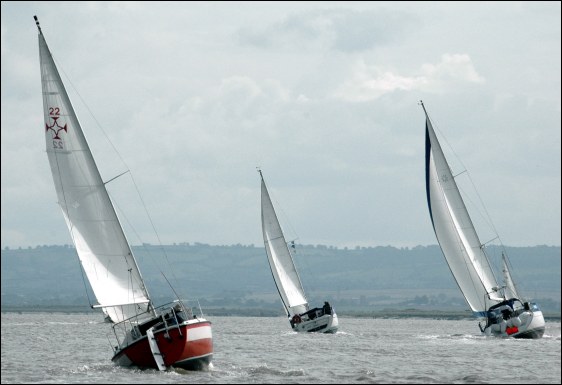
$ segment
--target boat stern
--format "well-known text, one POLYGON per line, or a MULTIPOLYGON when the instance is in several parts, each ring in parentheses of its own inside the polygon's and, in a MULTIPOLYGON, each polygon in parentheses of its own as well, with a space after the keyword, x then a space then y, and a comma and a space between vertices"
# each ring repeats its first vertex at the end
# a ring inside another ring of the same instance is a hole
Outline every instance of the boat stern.
POLYGON ((506 319, 501 319, 498 321, 487 326, 483 331, 486 336, 505 337, 511 337, 521 339, 540 339, 544 335, 545 327, 545 320, 542 312, 538 307, 532 310, 531 309, 520 312, 506 319))
MULTIPOLYGON (((212 360, 213 352, 213 343, 211 323, 204 319, 198 319, 195 321, 188 321, 185 330, 186 334, 185 337, 177 336, 178 339, 185 338, 185 343, 179 351, 175 352, 169 352, 169 360, 166 355, 166 351, 163 352, 165 361, 167 365, 188 370, 204 370, 208 367, 212 360)), ((173 338, 173 334, 169 337, 173 338)))
POLYGON ((510 335, 513 337, 520 339, 539 339, 543 337, 545 330, 545 322, 543 314, 541 310, 534 310, 531 312, 526 312, 519 316, 522 322, 521 326, 517 327, 517 331, 510 335), (524 314, 527 317, 523 317, 524 314))
POLYGON ((298 317, 299 323, 292 323, 292 327, 294 331, 299 332, 308 332, 331 333, 336 333, 338 329, 339 324, 338 317, 335 311, 330 314, 322 314, 324 315, 309 318, 307 317, 298 317))
POLYGON ((194 319, 185 321, 178 325, 162 328, 156 328, 140 338, 116 351, 112 361, 121 366, 135 366, 143 368, 161 368, 174 367, 189 370, 205 370, 212 361, 213 351, 213 343, 211 322, 204 319, 194 319), (151 345, 149 338, 154 338, 151 345), (162 365, 157 363, 162 359, 162 365))

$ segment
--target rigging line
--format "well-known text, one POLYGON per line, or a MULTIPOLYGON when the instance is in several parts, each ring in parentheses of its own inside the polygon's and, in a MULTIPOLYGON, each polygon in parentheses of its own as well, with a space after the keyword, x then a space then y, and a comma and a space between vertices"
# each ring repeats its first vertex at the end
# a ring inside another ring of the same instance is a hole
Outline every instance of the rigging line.
MULTIPOLYGON (((481 244, 482 248, 487 244, 497 239, 501 247, 504 248, 503 242, 502 242, 498 232, 475 185, 468 170, 465 170, 470 184, 470 188, 471 194, 469 194, 465 188, 458 186, 462 193, 463 200, 467 201, 471 204, 471 209, 476 211, 476 212, 482 220, 481 224, 488 226, 487 230, 492 232, 495 237, 487 242, 481 244), (477 199, 476 203, 472 198, 476 194, 477 199)), ((498 281, 496 271, 498 268, 498 260, 491 260, 487 253, 483 252, 486 258, 494 279, 498 281)))
MULTIPOLYGON (((459 236, 457 240, 459 247, 459 249, 463 257, 464 266, 470 278, 470 281, 475 292, 478 292, 479 288, 483 288, 487 291, 486 287, 481 276, 481 275, 475 267, 473 261, 474 257, 471 257, 470 250, 474 250, 467 247, 459 236), (478 280, 473 279, 472 271, 474 271, 478 280), (476 284, 480 283, 480 285, 476 284)), ((468 302, 466 295, 465 297, 466 301, 468 302)), ((469 301, 469 306, 473 307, 472 306, 469 301)), ((484 251, 482 250, 483 254, 485 255, 484 251)), ((486 305, 484 301, 484 308, 486 305)))
MULTIPOLYGON (((119 211, 121 218, 123 218, 132 232, 136 237, 137 241, 141 244, 148 255, 152 257, 150 250, 144 245, 140 236, 133 225, 129 220, 126 214, 116 202, 112 199, 114 205, 119 211)), ((147 293, 148 297, 148 292, 145 285, 143 280, 141 278, 141 281, 136 283, 147 293)), ((132 246, 128 244, 130 252, 129 255, 131 255, 132 251, 132 246)), ((160 272, 162 270, 158 267, 157 267, 160 272)), ((128 265, 128 259, 127 262, 128 265)), ((109 196, 109 191, 108 194, 109 196)))
POLYGON ((170 288, 173 292, 178 300, 181 301, 181 299, 180 297, 174 288, 169 281, 165 274, 161 271, 161 273, 164 278, 168 284, 170 288))
POLYGON ((143 198, 137 185, 136 182, 131 173, 131 179, 144 209, 146 215, 150 223, 158 242, 158 244, 164 256, 171 271, 172 276, 177 283, 179 283, 174 273, 174 269, 171 268, 171 264, 169 260, 168 255, 163 245, 159 235, 156 229, 153 221, 149 213, 143 198))
MULTIPOLYGON (((171 268, 171 264, 157 232, 143 200, 139 190, 131 173, 130 175, 132 181, 147 216, 158 241, 158 245, 162 252, 166 260, 167 264, 170 268, 172 276, 177 285, 178 280, 174 273, 174 269, 171 268)), ((135 235, 145 251, 150 258, 150 262, 154 262, 154 256, 142 240, 135 228, 129 220, 127 216, 123 210, 117 205, 116 205, 125 220, 135 235)), ((180 298, 168 280, 164 275, 164 273, 158 264, 156 264, 156 267, 161 274, 165 277, 167 282, 178 299, 180 298)), ((146 292, 147 291, 144 282, 141 280, 140 284, 146 292)))
POLYGON ((283 214, 284 222, 288 224, 291 231, 296 236, 295 240, 300 238, 298 236, 290 221, 288 216, 281 205, 277 203, 276 205, 282 213, 283 214))
POLYGON ((82 261, 78 258, 79 268, 81 272, 82 279, 83 281, 84 287, 88 301, 90 308, 94 309, 93 308, 93 306, 94 306, 91 300, 89 295, 88 288, 84 274, 84 269, 82 265, 82 261))
MULTIPOLYGON (((298 235, 291 223, 287 214, 283 209, 283 208, 275 198, 276 203, 275 206, 281 212, 284 219, 284 223, 287 223, 292 234, 296 236, 293 241, 300 239, 298 235)), ((303 267, 301 262, 305 262, 304 267, 308 274, 313 278, 310 279, 314 280, 315 278, 314 274, 312 274, 309 266, 303 258, 299 257, 298 267, 303 267)), ((308 289, 306 289, 300 277, 300 274, 298 273, 297 264, 293 255, 290 256, 297 271, 297 276, 301 286, 306 294, 308 289)), ((283 237, 286 241, 285 233, 282 226, 283 237)), ((308 297, 304 294, 304 299, 308 302, 308 297)), ((268 192, 270 196, 270 200, 274 198, 268 192)), ((296 249, 294 249, 295 253, 296 255, 296 249)), ((289 248, 288 244, 287 246, 288 250, 289 248)))
MULTIPOLYGON (((449 217, 450 224, 455 228, 457 236, 456 238, 457 242, 458 250, 463 257, 464 267, 470 278, 470 282, 477 293, 479 287, 485 287, 482 277, 473 264, 470 252, 470 244, 466 246, 463 239, 458 232, 457 223, 458 222, 454 216, 441 182, 439 180, 437 192, 441 193, 441 198, 447 206, 447 210, 446 211, 449 217), (473 270, 476 275, 477 280, 475 280, 472 272, 473 270), (479 281, 480 285, 476 286, 479 281)), ((474 305, 469 300, 454 274, 453 276, 465 298, 465 300, 472 309, 474 305)), ((451 265, 445 255, 445 260, 446 260, 450 270, 452 271, 451 265)), ((445 158, 445 162, 448 167, 449 164, 445 158)), ((461 195, 461 201, 464 199, 461 195)), ((480 302, 478 305, 483 306, 480 302)), ((486 254, 482 251, 487 258, 486 254)), ((440 243, 439 237, 438 242, 440 243)), ((455 184, 457 183, 453 180, 455 184)))
MULTIPOLYGON (((274 208, 275 213, 276 217, 280 217, 277 215, 277 211, 281 212, 283 217, 283 223, 287 223, 292 233, 297 236, 295 239, 298 239, 298 236, 292 225, 286 213, 283 209, 283 207, 279 202, 276 197, 275 194, 271 193, 267 187, 266 188, 267 192, 269 196, 271 203, 271 204, 274 208), (274 206, 273 201, 275 201, 275 205, 274 206)), ((286 238, 285 234, 284 227, 279 224, 284 237, 286 238)), ((261 169, 258 169, 258 171, 261 176, 261 169)), ((263 181, 263 177, 262 175, 262 179, 263 181)), ((278 221, 279 223, 279 218, 278 221)))
MULTIPOLYGON (((488 255, 486 245, 498 239, 501 247, 504 247, 498 234, 495 228, 491 222, 491 218, 483 213, 477 203, 472 200, 469 194, 467 194, 465 189, 458 186, 460 191, 462 192, 462 198, 470 203, 471 209, 475 210, 476 212, 483 221, 481 224, 485 224, 487 226, 487 230, 491 230, 494 236, 493 238, 486 242, 480 244, 480 248, 487 261, 488 267, 497 283, 498 281, 498 277, 496 272, 498 269, 498 261, 495 257, 488 255)), ((476 191, 475 186, 473 185, 471 190, 476 191)), ((467 170, 467 176, 469 173, 467 170)), ((479 204, 482 206, 482 203, 479 204)))
MULTIPOLYGON (((128 284, 129 284, 128 293, 133 295, 132 302, 135 303, 135 296, 134 298, 135 293, 133 281, 132 269, 130 266, 128 270, 129 275, 129 279, 128 284)), ((130 297, 128 300, 131 301, 130 297)), ((123 308, 122 306, 122 310, 123 312, 123 308)), ((136 314, 136 311, 135 312, 136 314)))
MULTIPOLYGON (((134 186, 138 196, 141 201, 146 214, 154 232, 158 240, 158 243, 161 248, 164 255, 169 266, 171 266, 169 261, 168 256, 163 246, 159 235, 155 228, 153 221, 149 214, 145 203, 139 190, 135 180, 127 164, 107 134, 103 127, 99 122, 81 95, 73 84, 71 80, 63 69, 62 71, 70 84, 73 90, 74 90, 96 124, 101 131, 112 148, 125 167, 128 170, 104 183, 104 185, 115 179, 125 174, 125 173, 129 173, 134 186)), ((173 269, 171 269, 174 279, 177 283, 177 279, 173 273, 173 269)), ((58 69, 59 68, 63 68, 57 65, 58 69)))
MULTIPOLYGON (((318 285, 316 281, 315 276, 311 269, 306 256, 306 252, 303 253, 304 248, 302 244, 298 244, 299 250, 300 248, 298 260, 299 260, 299 268, 305 271, 307 277, 307 282, 312 282, 313 285, 307 284, 305 290, 305 286, 300 278, 300 274, 298 274, 299 278, 302 287, 305 292, 316 291, 318 285)), ((294 251, 294 255, 296 256, 297 252, 296 244, 291 240, 292 244, 291 246, 294 251)), ((304 298, 308 303, 308 296, 303 293, 304 298)))
MULTIPOLYGON (((106 190, 108 196, 109 196, 114 208, 120 211, 117 220, 122 231, 124 235, 125 233, 123 227, 120 222, 120 219, 125 219, 131 230, 136 236, 138 241, 142 243, 141 239, 135 228, 131 223, 129 219, 125 213, 117 203, 117 201, 111 198, 109 191, 106 190)), ((133 253, 132 247, 129 241, 127 239, 127 243, 128 251, 127 256, 134 258, 133 253)), ((143 290, 149 298, 148 291, 141 277, 141 281, 137 283, 143 290)), ((127 266, 131 266, 128 258, 124 260, 127 264, 127 266)), ((134 267, 137 268, 139 267, 134 267)), ((116 214, 117 217, 117 213, 116 214)))
POLYGON ((130 170, 127 164, 113 143, 110 139, 103 127, 99 122, 86 102, 82 97, 78 90, 74 85, 70 77, 66 73, 61 65, 55 59, 51 53, 51 56, 58 70, 62 71, 62 72, 73 90, 76 94, 98 127, 101 131, 108 142, 127 170, 130 170))
MULTIPOLYGON (((484 214, 481 209, 484 208, 480 199, 480 203, 476 202, 471 198, 471 194, 469 194, 467 190, 462 186, 458 185, 459 191, 461 191, 464 202, 469 202, 470 204, 471 211, 474 210, 489 228, 494 234, 498 239, 499 237, 495 228, 491 222, 490 216, 484 211, 484 214)), ((476 191, 474 184, 471 183, 472 191, 476 191)), ((470 175, 468 171, 466 172, 470 180, 470 175)))
MULTIPOLYGON (((496 234, 498 233, 493 222, 479 193, 476 187, 468 169, 464 164, 461 159, 454 150, 453 146, 449 143, 445 135, 442 133, 437 124, 434 123, 434 119, 432 117, 431 120, 433 128, 437 130, 449 149, 453 154, 460 165, 463 167, 464 171, 459 173, 454 176, 456 179, 456 176, 460 175, 465 172, 467 173, 468 177, 473 189, 477 196, 481 206, 486 214, 486 220, 496 234)), ((498 234, 498 240, 500 238, 498 234)), ((501 238, 500 241, 501 244, 501 238)))
MULTIPOLYGON (((488 226, 490 226, 494 233, 500 241, 502 243, 496 228, 495 227, 479 193, 472 179, 469 171, 455 151, 452 145, 448 141, 446 137, 436 125, 432 124, 432 127, 437 130, 449 149, 452 153, 459 164, 463 167, 464 171, 459 173, 454 176, 454 180, 458 176, 466 172, 468 178, 471 186, 477 197, 480 205, 483 209, 486 215, 481 214, 479 208, 472 200, 462 187, 457 184, 457 186, 462 193, 461 196, 463 200, 468 200, 486 222, 488 226)), ((493 277, 497 282, 497 278, 488 255, 484 252, 484 254, 493 277)), ((450 170, 451 169, 448 159, 447 164, 450 170)), ((440 143, 441 140, 437 139, 440 143)), ((430 120, 433 123, 433 119, 430 120)))
MULTIPOLYGON (((430 114, 426 112, 428 118, 430 119, 433 130, 438 132, 440 137, 438 140, 439 143, 445 142, 447 145, 447 147, 451 152, 454 156, 456 160, 462 167, 465 171, 460 172, 453 177, 455 177, 467 171, 466 167, 463 163, 461 159, 454 150, 453 146, 448 142, 447 138, 440 129, 439 126, 433 118, 428 115, 430 114)), ((446 161, 449 166, 450 171, 451 169, 449 164, 449 160, 446 161)), ((451 172, 453 175, 452 171, 451 172)))
MULTIPOLYGON (((276 204, 274 206, 273 201, 274 197, 270 193, 265 183, 261 169, 262 168, 258 168, 258 172, 260 173, 261 179, 266 192, 276 220, 281 231, 281 235, 276 238, 282 238, 285 243, 285 247, 288 253, 296 275, 300 289, 305 300, 308 305, 308 301, 302 281, 298 272, 294 257, 291 252, 287 243, 283 229, 279 221, 278 215, 275 209, 276 206, 282 213, 290 227, 290 222, 284 212, 281 205, 276 200, 276 204)), ((288 312, 289 312, 289 307, 284 303, 282 295, 280 296, 282 301, 288 312)), ((271 244, 271 239, 263 243, 271 244)), ((270 262, 270 266, 273 275, 273 268, 270 262)), ((278 293, 279 291, 279 287, 277 287, 278 293)), ((263 212, 262 213, 262 221, 263 219, 263 212)), ((275 282, 275 275, 274 280, 275 282)))
MULTIPOLYGON (((129 284, 130 286, 128 292, 130 295, 132 292, 132 303, 136 317, 140 316, 139 311, 140 309, 143 313, 149 311, 150 307, 151 301, 148 295, 147 296, 148 302, 146 310, 140 308, 140 304, 136 300, 134 286, 132 269, 130 266, 128 270, 129 274, 129 284)), ((122 314, 125 314, 125 317, 129 317, 128 312, 126 315, 125 309, 125 305, 120 306, 122 314)), ((129 254, 131 257, 132 255, 130 252, 129 254)), ((146 293, 146 288, 145 291, 146 293)), ((144 285, 143 286, 144 289, 144 285)))
MULTIPOLYGON (((465 170, 467 170, 466 168, 460 159, 456 154, 454 151, 453 147, 449 144, 445 136, 441 133, 439 129, 437 128, 445 142, 448 146, 451 151, 455 156, 458 162, 462 165, 465 170)), ((496 282, 497 285, 497 279, 493 270, 490 263, 489 259, 487 255, 483 249, 481 249, 481 251, 484 256, 486 262, 488 266, 488 269, 491 273, 493 278, 496 282)), ((478 279, 483 287, 485 288, 485 286, 481 276, 478 270, 474 269, 478 279)), ((474 287, 475 287, 476 283, 472 278, 472 274, 469 274, 471 278, 471 282, 474 287)), ((449 168, 450 171, 451 169, 449 162, 446 158, 446 163, 449 168)), ((441 186, 440 190, 443 195, 444 197, 445 195, 442 186, 441 186)), ((461 200, 465 201, 464 200, 466 197, 461 194, 461 200)), ((469 262, 465 259, 464 260, 466 265, 469 262)), ((467 255, 468 257, 468 249, 465 248, 467 255)), ((433 124, 431 128, 436 128, 433 124)), ((472 219, 469 218, 472 223, 472 219)), ((471 225, 474 226, 473 222, 471 225)), ((439 142, 439 139, 436 140, 439 142)), ((460 195, 460 190, 459 193, 460 195)), ((463 255, 465 254, 464 252, 463 255)), ((468 269, 468 264, 467 266, 468 269)), ((465 298, 466 300, 466 295, 465 298)), ((484 304, 485 306, 485 301, 484 304)))
MULTIPOLYGON (((151 218, 147 211, 146 206, 144 202, 134 179, 127 164, 124 159, 111 140, 101 124, 99 122, 78 90, 74 85, 70 77, 66 73, 63 66, 62 66, 56 61, 54 56, 51 53, 51 57, 56 66, 58 70, 62 71, 62 72, 70 85, 98 127, 112 148, 114 152, 121 161, 127 171, 108 181, 103 184, 105 184, 126 173, 129 172, 137 193, 143 205, 145 212, 148 217, 152 227, 158 239, 160 246, 162 246, 159 236, 155 229, 151 218)), ((164 254, 169 265, 169 261, 167 255, 164 250, 164 254)))
MULTIPOLYGON (((127 171, 117 176, 116 178, 128 172, 130 173, 133 183, 141 201, 146 214, 150 221, 151 225, 166 258, 169 264, 168 257, 163 247, 159 236, 154 226, 152 219, 148 213, 148 211, 140 193, 137 185, 133 177, 129 167, 107 134, 103 127, 99 122, 86 102, 82 97, 70 78, 64 70, 64 67, 60 66, 57 61, 56 67, 64 73, 65 77, 72 88, 85 107, 96 124, 101 131, 108 142, 113 149, 115 153, 121 161, 125 167, 127 171)), ((51 54, 53 61, 55 61, 55 59, 51 54)))
MULTIPOLYGON (((470 181, 481 205, 486 215, 487 220, 489 224, 497 235, 498 240, 499 239, 499 235, 486 207, 470 175, 470 173, 467 173, 470 181)), ((503 246, 503 244, 500 239, 500 244, 501 242, 503 246)))

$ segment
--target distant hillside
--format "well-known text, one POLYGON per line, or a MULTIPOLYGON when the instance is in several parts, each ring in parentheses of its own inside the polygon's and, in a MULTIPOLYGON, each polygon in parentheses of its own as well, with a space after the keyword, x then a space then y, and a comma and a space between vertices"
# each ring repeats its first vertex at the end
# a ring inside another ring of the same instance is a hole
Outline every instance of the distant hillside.
MULTIPOLYGON (((378 311, 384 308, 401 309, 433 309, 462 311, 467 308, 453 279, 438 246, 419 246, 412 248, 397 248, 388 246, 348 249, 319 245, 298 245, 295 260, 311 305, 321 304, 327 298, 339 309, 351 312, 378 311)), ((248 245, 214 246, 196 243, 171 245, 160 247, 145 245, 133 248, 151 296, 158 302, 172 298, 163 272, 179 294, 185 298, 198 299, 201 305, 209 309, 247 308, 282 315, 282 309, 263 247, 248 245)), ((24 249, 5 249, 1 251, 1 290, 2 306, 82 306, 95 301, 91 292, 87 295, 78 259, 73 246, 42 246, 24 249)), ((523 294, 538 301, 546 313, 560 313, 561 261, 560 247, 537 246, 533 247, 508 247, 515 280, 523 294)), ((490 254, 494 255, 497 251, 490 247, 490 254)))

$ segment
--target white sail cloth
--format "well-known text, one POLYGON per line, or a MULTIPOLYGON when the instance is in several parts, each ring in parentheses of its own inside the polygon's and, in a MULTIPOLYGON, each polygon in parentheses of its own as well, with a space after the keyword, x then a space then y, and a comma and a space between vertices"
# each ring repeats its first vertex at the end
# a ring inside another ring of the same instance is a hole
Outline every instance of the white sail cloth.
POLYGON ((59 202, 82 266, 99 304, 112 321, 117 322, 147 310, 149 300, 149 296, 132 253, 94 160, 54 61, 41 31, 39 31, 39 44, 45 127, 46 149, 59 202))

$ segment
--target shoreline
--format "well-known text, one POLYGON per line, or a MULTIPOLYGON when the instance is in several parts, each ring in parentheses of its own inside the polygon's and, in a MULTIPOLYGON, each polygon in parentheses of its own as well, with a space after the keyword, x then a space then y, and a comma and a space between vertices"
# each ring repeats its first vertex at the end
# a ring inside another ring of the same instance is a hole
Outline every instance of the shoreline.
MULTIPOLYGON (((426 318, 456 320, 465 319, 469 320, 474 319, 470 311, 446 310, 395 309, 389 308, 380 310, 338 310, 338 317, 343 318, 381 318, 385 319, 398 318, 426 318)), ((100 311, 91 309, 86 306, 19 306, 7 305, 0 308, 1 313, 55 313, 80 314, 97 313, 100 311)), ((283 317, 282 313, 270 309, 252 308, 209 308, 204 310, 205 316, 236 316, 259 317, 283 317)), ((546 321, 561 321, 561 313, 544 313, 544 317, 546 321)))

